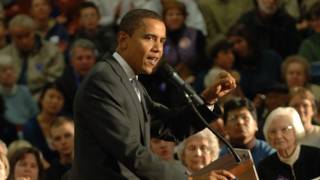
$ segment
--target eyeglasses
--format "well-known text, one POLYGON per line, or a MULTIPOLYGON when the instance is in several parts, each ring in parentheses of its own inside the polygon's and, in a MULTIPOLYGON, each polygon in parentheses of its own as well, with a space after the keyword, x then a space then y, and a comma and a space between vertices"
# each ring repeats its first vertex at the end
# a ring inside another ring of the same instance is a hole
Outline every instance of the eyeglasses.
POLYGON ((211 150, 208 146, 204 145, 199 146, 191 145, 186 147, 186 152, 190 153, 194 153, 198 151, 198 148, 203 154, 207 154, 211 152, 211 150))
POLYGON ((227 118, 227 121, 234 124, 235 123, 239 120, 237 119, 241 119, 247 122, 251 120, 252 119, 251 116, 250 116, 247 114, 240 114, 238 115, 232 115, 227 118))
POLYGON ((293 126, 289 125, 289 126, 279 129, 270 129, 268 132, 269 136, 271 137, 275 137, 279 131, 281 134, 282 135, 288 135, 290 131, 294 130, 293 129, 293 126))

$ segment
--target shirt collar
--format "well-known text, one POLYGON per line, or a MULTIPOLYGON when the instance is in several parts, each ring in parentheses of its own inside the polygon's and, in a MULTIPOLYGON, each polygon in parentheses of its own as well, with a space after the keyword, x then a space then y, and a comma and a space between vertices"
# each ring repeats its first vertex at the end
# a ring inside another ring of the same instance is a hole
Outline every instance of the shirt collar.
POLYGON ((138 77, 134 72, 133 70, 127 62, 116 52, 114 52, 112 56, 113 56, 120 65, 124 70, 126 74, 130 81, 134 79, 138 79, 138 77))

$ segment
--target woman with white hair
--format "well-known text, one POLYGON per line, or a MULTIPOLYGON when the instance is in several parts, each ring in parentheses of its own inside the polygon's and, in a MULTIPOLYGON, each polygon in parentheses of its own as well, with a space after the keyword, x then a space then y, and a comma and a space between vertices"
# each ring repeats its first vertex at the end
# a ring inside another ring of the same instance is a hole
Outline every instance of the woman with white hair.
POLYGON ((298 180, 299 179, 311 179, 320 176, 319 166, 320 168, 320 149, 308 146, 300 145, 299 140, 304 137, 305 131, 298 112, 293 107, 279 107, 272 111, 267 118, 263 130, 265 136, 268 143, 278 151, 261 161, 258 166, 258 173, 261 180, 288 179, 298 180))
MULTIPOLYGON (((179 158, 186 167, 189 172, 194 172, 201 169, 209 164, 213 161, 217 159, 219 154, 219 145, 217 137, 211 132, 207 128, 189 137, 182 142, 178 147, 178 154, 179 158)), ((230 178, 234 178, 234 176, 229 172, 225 170, 217 170, 212 172, 209 176, 217 179, 230 178)), ((194 177, 193 180, 197 180, 197 177, 194 177)), ((201 176, 200 179, 205 178, 201 176)))

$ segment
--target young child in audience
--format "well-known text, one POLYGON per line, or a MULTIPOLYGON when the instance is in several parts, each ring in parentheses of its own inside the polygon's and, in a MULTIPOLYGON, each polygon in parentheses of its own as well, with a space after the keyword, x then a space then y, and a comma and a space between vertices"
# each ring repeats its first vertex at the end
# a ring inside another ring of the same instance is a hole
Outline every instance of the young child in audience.
POLYGON ((66 117, 60 117, 57 119, 51 124, 50 129, 50 134, 52 141, 53 148, 58 152, 60 158, 56 159, 55 159, 51 162, 51 166, 49 168, 46 172, 46 180, 52 180, 61 179, 66 172, 71 168, 72 160, 73 160, 74 140, 74 124, 72 120, 66 117))

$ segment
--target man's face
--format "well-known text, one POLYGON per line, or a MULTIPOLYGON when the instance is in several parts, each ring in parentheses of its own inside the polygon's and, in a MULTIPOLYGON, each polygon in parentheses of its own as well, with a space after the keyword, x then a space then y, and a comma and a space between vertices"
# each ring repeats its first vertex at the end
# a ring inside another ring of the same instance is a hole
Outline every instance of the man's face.
POLYGON ((35 34, 32 29, 21 27, 14 27, 10 29, 10 32, 13 42, 18 49, 20 51, 24 52, 28 52, 32 50, 34 46, 35 42, 35 34))
POLYGON ((73 151, 74 147, 74 125, 71 123, 66 123, 68 122, 64 123, 60 126, 51 128, 51 134, 52 142, 53 146, 58 153, 64 155, 71 155, 73 151))
POLYGON ((50 15, 51 11, 51 9, 47 1, 45 0, 33 0, 31 6, 31 13, 33 18, 38 19, 48 19, 50 15))
POLYGON ((91 7, 87 8, 85 8, 80 11, 80 24, 84 29, 89 30, 93 30, 97 29, 98 24, 99 20, 99 15, 96 9, 91 7))
POLYGON ((163 46, 165 41, 166 35, 166 31, 164 23, 158 20, 149 18, 145 18, 141 24, 140 27, 135 30, 131 36, 124 32, 120 31, 118 38, 120 53, 122 57, 126 60, 136 74, 151 74, 161 58, 163 53, 163 46))
POLYGON ((273 15, 277 10, 279 6, 279 1, 277 0, 257 0, 259 9, 261 11, 265 14, 268 15, 273 15))
POLYGON ((93 51, 94 50, 78 47, 76 47, 73 51, 72 57, 71 60, 71 64, 75 71, 76 72, 82 76, 85 76, 94 65, 96 61, 96 57, 93 51))
POLYGON ((234 53, 241 57, 242 58, 244 58, 248 56, 249 52, 249 48, 248 43, 245 38, 244 38, 240 36, 230 36, 229 39, 234 45, 233 48, 234 53))
POLYGON ((231 141, 236 143, 239 144, 243 144, 247 143, 253 139, 257 130, 257 124, 255 120, 253 118, 250 112, 247 108, 243 107, 244 108, 241 108, 229 111, 228 114, 226 124, 226 129, 227 133, 229 136, 231 141))
POLYGON ((293 62, 287 66, 286 75, 285 73, 285 78, 286 82, 289 87, 303 87, 307 80, 306 79, 304 69, 302 64, 293 62))

